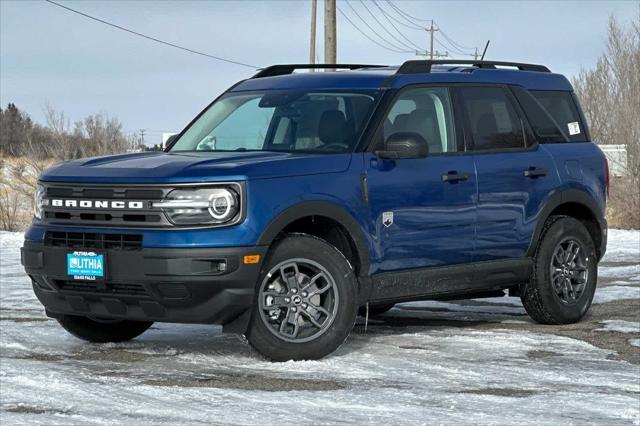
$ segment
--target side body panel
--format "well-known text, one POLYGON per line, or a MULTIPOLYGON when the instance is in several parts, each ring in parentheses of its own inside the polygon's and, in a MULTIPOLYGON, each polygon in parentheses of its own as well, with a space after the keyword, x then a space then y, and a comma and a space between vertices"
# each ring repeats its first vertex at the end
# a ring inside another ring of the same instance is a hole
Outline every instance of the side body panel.
POLYGON ((473 261, 484 261, 508 258, 520 258, 525 256, 541 210, 547 200, 560 186, 560 180, 553 160, 543 144, 527 151, 478 154, 474 155, 478 176, 479 193, 476 249, 473 261), (524 176, 527 170, 535 170, 546 173, 540 176, 524 176))
POLYGON ((474 247, 476 212, 476 180, 473 159, 471 155, 447 155, 394 161, 377 159, 373 154, 365 153, 364 160, 368 185, 371 234, 374 242, 376 262, 372 262, 372 272, 377 273, 467 263, 472 261, 474 247), (468 174, 467 180, 451 182, 443 180, 442 176, 450 173, 468 174), (387 217, 392 217, 392 223, 385 226, 385 212, 387 217))
POLYGON ((606 187, 605 164, 605 156, 596 144, 589 142, 574 142, 570 143, 544 144, 544 149, 548 152, 555 162, 561 184, 558 189, 563 190, 571 189, 582 191, 592 199, 599 210, 594 214, 604 217, 606 205, 606 187))

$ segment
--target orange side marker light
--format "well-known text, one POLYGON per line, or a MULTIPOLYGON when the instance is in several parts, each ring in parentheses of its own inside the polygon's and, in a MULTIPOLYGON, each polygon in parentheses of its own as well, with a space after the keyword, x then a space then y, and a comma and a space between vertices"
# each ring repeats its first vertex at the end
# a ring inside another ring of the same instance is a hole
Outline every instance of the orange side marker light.
POLYGON ((243 263, 248 265, 249 264, 255 264, 259 263, 260 259, 260 255, 256 255, 258 254, 254 255, 245 255, 243 258, 243 263))

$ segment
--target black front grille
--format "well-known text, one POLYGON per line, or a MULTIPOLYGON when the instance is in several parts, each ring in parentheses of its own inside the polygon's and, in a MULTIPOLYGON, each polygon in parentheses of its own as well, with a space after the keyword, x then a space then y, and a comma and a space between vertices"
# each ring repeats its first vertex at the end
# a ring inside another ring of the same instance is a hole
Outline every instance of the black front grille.
POLYGON ((168 227, 172 226, 160 208, 154 207, 154 203, 163 200, 172 189, 171 187, 112 186, 82 186, 66 184, 44 183, 48 202, 43 208, 43 220, 47 223, 57 225, 81 225, 119 227, 168 227), (137 207, 129 207, 128 203, 133 203, 137 207))
POLYGON ((149 294, 143 284, 125 283, 110 283, 78 282, 57 280, 55 283, 60 291, 92 293, 128 295, 136 296, 147 295, 149 294))
POLYGON ((78 249, 103 249, 126 250, 138 250, 142 248, 143 244, 143 236, 136 234, 112 234, 90 233, 66 232, 46 232, 44 241, 45 245, 78 249))
POLYGON ((75 197, 91 199, 95 198, 100 199, 145 199, 154 200, 161 199, 164 194, 163 189, 128 188, 105 188, 91 187, 87 188, 67 187, 49 186, 46 190, 47 196, 52 197, 64 197, 68 198, 75 197))

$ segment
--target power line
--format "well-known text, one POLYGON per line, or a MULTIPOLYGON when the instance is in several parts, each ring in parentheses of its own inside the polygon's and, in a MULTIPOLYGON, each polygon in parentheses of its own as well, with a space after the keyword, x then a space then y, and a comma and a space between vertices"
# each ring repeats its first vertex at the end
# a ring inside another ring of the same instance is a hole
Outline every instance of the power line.
MULTIPOLYGON (((364 1, 360 0, 360 2, 362 5, 378 24, 395 40, 403 46, 409 49, 420 49, 420 47, 415 44, 410 40, 400 33, 410 44, 405 43, 388 30, 386 26, 380 22, 373 12, 369 9, 364 1)), ((395 26, 390 22, 393 27, 399 32, 395 26)), ((384 11, 383 14, 384 16, 384 11)))
POLYGON ((412 21, 419 21, 426 22, 433 21, 430 19, 423 19, 414 17, 411 15, 405 12, 397 6, 390 0, 386 0, 388 4, 407 20, 411 22, 415 25, 420 26, 420 24, 412 21))
MULTIPOLYGON (((458 43, 442 31, 438 25, 438 29, 443 36, 446 41, 450 44, 452 50, 454 50, 461 54, 466 55, 470 55, 469 51, 474 51, 477 47, 470 47, 464 46, 458 43)), ((420 24, 414 21, 421 21, 428 22, 432 20, 419 18, 409 14, 405 12, 400 8, 394 4, 393 4, 391 0, 386 0, 389 5, 399 14, 403 16, 405 20, 417 26, 420 26, 420 24)), ((435 40, 444 48, 447 49, 447 47, 443 45, 439 41, 435 40)))
POLYGON ((452 46, 447 46, 442 43, 437 37, 434 37, 434 41, 441 47, 446 50, 453 50, 457 53, 464 55, 466 55, 468 54, 452 46))
POLYGON ((344 3, 346 3, 352 11, 365 25, 370 30, 379 38, 390 46, 399 51, 405 52, 409 53, 412 50, 404 51, 402 46, 398 46, 394 44, 377 33, 375 29, 370 26, 367 22, 357 11, 351 4, 348 0, 344 3))
MULTIPOLYGON (((425 28, 421 26, 406 23, 411 21, 406 20, 406 22, 401 20, 397 18, 391 14, 386 15, 397 23, 404 26, 404 27, 416 30, 424 30, 425 28)), ((382 9, 380 5, 378 7, 382 9)))
POLYGON ((403 50, 398 50, 390 48, 380 43, 371 37, 367 34, 360 28, 343 12, 341 8, 337 6, 337 9, 340 14, 359 32, 366 38, 378 46, 390 51, 398 53, 411 53, 403 50))
POLYGON ((255 69, 259 67, 244 63, 208 54, 169 42, 164 41, 138 32, 107 21, 87 14, 71 8, 51 0, 44 0, 47 2, 71 12, 101 23, 140 37, 166 45, 172 47, 202 56, 221 61, 238 65, 255 69))
MULTIPOLYGON (((392 16, 386 13, 384 9, 380 6, 376 0, 373 0, 374 5, 379 9, 382 14, 393 28, 406 40, 410 42, 413 46, 418 48, 419 51, 421 47, 419 47, 404 35, 404 33, 397 28, 390 19, 392 16)), ((423 28, 415 27, 421 30, 423 30, 423 28)))
POLYGON ((469 47, 461 45, 449 37, 444 31, 440 30, 440 32, 447 41, 449 41, 449 43, 461 49, 462 50, 467 50, 471 51, 477 48, 478 47, 469 47))
POLYGON ((449 44, 448 42, 449 46, 445 46, 438 38, 435 38, 436 43, 437 43, 444 49, 450 49, 461 55, 466 56, 470 55, 473 56, 473 55, 460 49, 459 49, 450 43, 449 44))

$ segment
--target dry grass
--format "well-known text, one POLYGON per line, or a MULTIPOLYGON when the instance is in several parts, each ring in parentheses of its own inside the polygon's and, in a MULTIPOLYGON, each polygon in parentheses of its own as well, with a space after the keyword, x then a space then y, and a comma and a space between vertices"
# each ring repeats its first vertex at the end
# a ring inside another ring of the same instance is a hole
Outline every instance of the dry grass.
POLYGON ((622 229, 640 229, 640 183, 630 178, 612 178, 610 188, 610 197, 608 201, 607 212, 608 227, 622 229))
POLYGON ((25 230, 31 221, 33 208, 33 196, 36 186, 38 177, 43 170, 53 164, 52 160, 45 161, 39 161, 24 157, 11 157, 0 160, 0 230, 17 231, 25 230))

